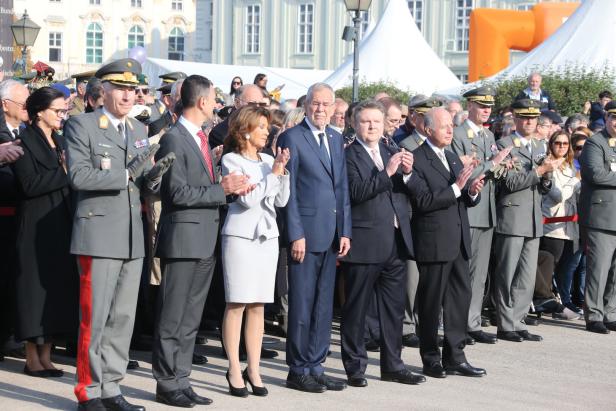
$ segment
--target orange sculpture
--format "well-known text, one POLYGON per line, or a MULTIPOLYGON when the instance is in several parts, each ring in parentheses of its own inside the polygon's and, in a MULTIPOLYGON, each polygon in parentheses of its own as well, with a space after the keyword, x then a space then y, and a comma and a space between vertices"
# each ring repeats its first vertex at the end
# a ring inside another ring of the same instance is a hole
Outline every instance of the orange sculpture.
POLYGON ((471 12, 470 19, 469 46, 469 81, 475 81, 493 75, 510 65, 510 50, 530 51, 546 39, 572 14, 580 3, 541 3, 536 5, 529 11, 517 11, 483 8, 476 9, 471 12))

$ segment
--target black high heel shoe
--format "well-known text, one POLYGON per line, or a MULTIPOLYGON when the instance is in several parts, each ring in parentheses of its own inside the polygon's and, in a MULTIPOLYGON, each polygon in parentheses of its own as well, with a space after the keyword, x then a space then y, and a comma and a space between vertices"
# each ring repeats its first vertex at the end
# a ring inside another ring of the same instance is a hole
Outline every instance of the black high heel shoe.
POLYGON ((229 392, 232 396, 241 397, 247 397, 249 394, 248 390, 246 386, 240 388, 234 387, 231 383, 229 375, 229 371, 226 372, 226 377, 228 384, 229 388, 229 392))
POLYGON ((242 374, 242 376, 246 385, 246 383, 250 384, 252 391, 253 395, 258 396, 264 397, 268 395, 268 389, 263 386, 255 386, 250 379, 248 375, 247 369, 245 369, 242 374))

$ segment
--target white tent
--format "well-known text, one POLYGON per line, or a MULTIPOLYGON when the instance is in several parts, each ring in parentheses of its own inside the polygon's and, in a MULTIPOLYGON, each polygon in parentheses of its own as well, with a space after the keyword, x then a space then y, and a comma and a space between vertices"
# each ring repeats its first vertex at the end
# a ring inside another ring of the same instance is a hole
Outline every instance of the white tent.
POLYGON ((299 69, 277 68, 258 66, 225 65, 169 60, 153 58, 148 58, 143 65, 143 72, 149 78, 151 85, 158 86, 161 82, 158 76, 167 72, 182 71, 188 75, 199 74, 208 78, 225 93, 229 92, 232 77, 240 76, 246 85, 252 82, 256 74, 263 73, 268 76, 268 89, 271 90, 280 85, 285 85, 281 92, 282 99, 297 98, 305 94, 310 85, 321 80, 332 72, 331 70, 315 70, 299 69))
MULTIPOLYGON (((616 38, 616 0, 585 0, 567 20, 547 39, 530 52, 521 60, 498 73, 486 79, 486 82, 525 76, 534 71, 557 71, 570 67, 580 67, 586 69, 599 69, 608 68, 614 70, 616 66, 616 49, 611 40, 616 38)), ((445 89, 440 89, 439 94, 459 94, 462 87, 445 89)), ((465 85, 463 89, 469 89, 479 82, 465 85)))
MULTIPOLYGON (((460 86, 460 82, 457 78, 440 59, 425 40, 418 29, 405 0, 390 0, 381 18, 374 29, 370 33, 359 45, 359 76, 360 82, 366 82, 389 81, 401 88, 412 92, 430 95, 436 90, 460 86)), ((336 89, 347 86, 352 84, 353 55, 352 54, 324 81, 336 89)))

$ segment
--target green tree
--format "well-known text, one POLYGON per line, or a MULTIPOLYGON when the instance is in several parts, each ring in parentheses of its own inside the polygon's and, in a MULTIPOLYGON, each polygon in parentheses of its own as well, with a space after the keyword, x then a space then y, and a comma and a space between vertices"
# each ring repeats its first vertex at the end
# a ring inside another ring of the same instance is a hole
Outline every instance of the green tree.
MULTIPOLYGON (((359 87, 359 100, 361 101, 373 98, 378 92, 386 92, 390 96, 402 104, 407 104, 409 98, 414 94, 407 90, 401 90, 395 83, 389 82, 381 81, 379 82, 360 82, 359 87)), ((336 90, 336 96, 341 98, 350 103, 352 100, 352 86, 349 86, 336 90)))

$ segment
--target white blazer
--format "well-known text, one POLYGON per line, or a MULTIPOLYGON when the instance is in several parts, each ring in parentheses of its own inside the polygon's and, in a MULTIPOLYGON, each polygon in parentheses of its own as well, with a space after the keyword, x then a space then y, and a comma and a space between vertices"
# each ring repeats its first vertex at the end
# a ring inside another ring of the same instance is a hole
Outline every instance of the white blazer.
POLYGON ((274 158, 266 154, 260 153, 261 161, 250 160, 236 153, 228 153, 222 157, 222 172, 223 176, 234 172, 249 175, 251 183, 256 185, 255 189, 243 196, 239 196, 229 207, 225 223, 222 230, 222 235, 236 236, 249 239, 271 239, 279 236, 279 231, 277 225, 275 207, 284 207, 289 199, 290 181, 288 172, 281 176, 277 176, 272 173, 274 158))

